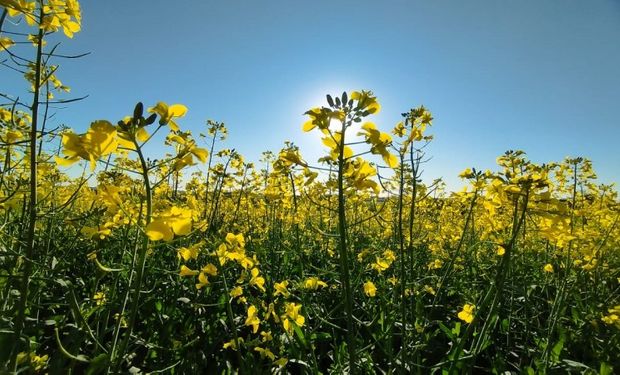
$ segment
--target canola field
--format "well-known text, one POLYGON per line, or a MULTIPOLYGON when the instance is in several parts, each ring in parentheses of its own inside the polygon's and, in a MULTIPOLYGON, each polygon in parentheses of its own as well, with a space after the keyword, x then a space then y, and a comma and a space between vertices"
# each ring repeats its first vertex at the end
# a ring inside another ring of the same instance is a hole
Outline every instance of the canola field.
POLYGON ((262 373, 449 374, 472 373, 563 373, 612 374, 620 370, 620 204, 615 186, 597 183, 593 164, 583 156, 541 164, 531 163, 523 151, 511 150, 498 157, 496 169, 483 171, 463 164, 464 190, 449 193, 441 180, 422 183, 426 147, 432 140, 432 113, 422 105, 406 111, 394 127, 379 127, 372 118, 382 107, 371 91, 352 91, 333 96, 307 110, 307 122, 298 125, 307 133, 320 135, 326 153, 320 160, 306 160, 292 141, 252 164, 237 150, 228 149, 225 123, 208 120, 201 134, 192 134, 182 120, 188 109, 183 104, 138 103, 121 119, 94 120, 84 132, 53 127, 47 114, 50 103, 65 103, 55 97, 68 89, 56 75, 55 47, 45 42, 52 34, 67 39, 80 31, 81 15, 77 0, 1 0, 0 59, 15 66, 31 85, 30 93, 2 93, 0 115, 0 373, 160 373, 183 374, 262 373), (154 142, 166 154, 148 154, 154 142))

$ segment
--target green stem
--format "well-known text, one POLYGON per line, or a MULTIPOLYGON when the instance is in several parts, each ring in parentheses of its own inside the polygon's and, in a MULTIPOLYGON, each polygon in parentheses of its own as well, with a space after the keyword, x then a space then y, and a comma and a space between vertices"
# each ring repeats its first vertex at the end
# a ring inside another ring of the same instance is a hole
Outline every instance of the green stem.
POLYGON ((230 294, 227 284, 226 276, 224 270, 222 270, 222 277, 224 288, 225 295, 226 299, 226 309, 227 317, 229 321, 231 331, 232 331, 235 342, 236 350, 235 350, 238 362, 239 362, 239 371, 242 375, 245 371, 244 365, 243 358, 240 351, 241 350, 240 343, 237 331, 235 325, 234 320, 234 316, 232 311, 230 294))
POLYGON ((356 358, 355 335, 355 328, 353 318, 353 303, 350 278, 347 243, 347 230, 346 223, 344 177, 345 169, 345 159, 344 154, 345 142, 345 133, 347 126, 346 120, 342 120, 341 137, 338 145, 339 149, 338 158, 338 174, 337 178, 338 194, 338 223, 339 245, 340 271, 344 287, 344 291, 347 327, 347 344, 349 355, 349 372, 353 374, 356 373, 356 358))
POLYGON ((207 171, 205 183, 205 191, 204 202, 203 217, 206 218, 207 216, 209 201, 209 183, 211 167, 213 156, 214 147, 217 135, 217 129, 215 129, 212 140, 210 148, 209 159, 207 167, 207 171))
MULTIPOLYGON (((118 372, 123 356, 123 354, 126 350, 136 319, 139 304, 140 294, 142 286, 147 253, 149 244, 149 238, 144 233, 142 243, 138 255, 136 277, 131 284, 130 288, 133 292, 130 309, 130 318, 126 332, 118 352, 119 353, 117 361, 114 366, 115 372, 118 372)), ((136 151, 140 160, 146 195, 146 211, 145 226, 150 223, 152 215, 152 194, 149 177, 149 170, 141 149, 135 141, 136 151)), ((130 272, 134 272, 133 268, 130 272)))
MULTIPOLYGON (((33 261, 35 246, 35 234, 37 215, 37 141, 38 112, 40 88, 43 35, 44 35, 43 29, 39 28, 35 67, 35 80, 32 107, 31 107, 32 119, 30 133, 30 147, 29 151, 30 161, 30 170, 28 216, 28 227, 25 242, 25 249, 24 266, 20 288, 20 296, 17 308, 17 316, 15 321, 14 338, 14 344, 12 350, 11 360, 9 368, 16 372, 17 366, 17 357, 19 344, 24 326, 30 279, 33 269, 33 261)), ((40 4, 39 22, 43 22, 43 5, 40 4)))
POLYGON ((401 374, 405 372, 405 363, 407 363, 407 349, 408 345, 407 340, 407 332, 406 325, 407 321, 406 308, 406 294, 405 292, 407 283, 405 262, 406 263, 404 243, 403 224, 403 210, 404 188, 404 154, 400 153, 400 160, 399 192, 398 201, 398 232, 400 261, 400 284, 401 325, 401 329, 402 343, 400 352, 401 358, 401 365, 399 369, 401 374))

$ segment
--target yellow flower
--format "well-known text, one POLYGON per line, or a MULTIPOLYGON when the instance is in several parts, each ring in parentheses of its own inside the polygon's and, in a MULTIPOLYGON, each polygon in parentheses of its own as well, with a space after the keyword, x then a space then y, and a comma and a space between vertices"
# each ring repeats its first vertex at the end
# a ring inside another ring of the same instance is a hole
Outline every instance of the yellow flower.
POLYGON ((191 259, 197 259, 199 252, 199 248, 201 245, 200 243, 192 245, 193 246, 187 247, 182 247, 178 249, 177 256, 185 261, 187 261, 191 259))
POLYGON ((223 348, 225 349, 230 348, 236 351, 238 349, 237 346, 237 341, 241 346, 244 342, 243 337, 242 339, 241 337, 236 340, 234 339, 227 342, 223 344, 223 348))
POLYGON ((211 276, 217 276, 217 267, 214 265, 210 263, 209 263, 202 268, 202 272, 211 276))
POLYGON ((239 286, 237 286, 230 290, 229 295, 230 293, 231 298, 235 298, 241 296, 243 293, 243 289, 239 286))
POLYGON ((393 250, 388 249, 383 252, 383 254, 384 258, 389 262, 391 263, 396 260, 396 255, 393 250))
POLYGON ((9 48, 15 44, 13 40, 7 37, 0 37, 0 52, 4 51, 4 50, 9 48))
POLYGON ((323 109, 316 107, 318 108, 313 108, 306 112, 306 113, 311 119, 305 122, 302 127, 303 131, 306 132, 313 130, 314 128, 318 126, 320 130, 326 132, 329 127, 331 119, 328 115, 330 109, 323 109))
POLYGON ((462 320, 467 323, 471 323, 473 321, 475 305, 465 304, 463 307, 462 312, 461 310, 458 314, 458 318, 462 320))
POLYGON ((474 176, 473 172, 471 168, 467 168, 461 172, 458 176, 460 178, 464 179, 468 178, 472 178, 474 176))
POLYGON ((173 119, 177 117, 182 117, 186 115, 187 109, 184 105, 178 104, 174 104, 169 106, 163 102, 158 102, 154 107, 150 107, 147 111, 151 113, 157 113, 160 117, 159 124, 164 125, 168 124, 171 130, 175 131, 179 131, 181 129, 179 127, 173 119))
POLYGON ((62 138, 63 152, 66 156, 65 158, 55 157, 55 160, 58 165, 65 167, 70 166, 81 159, 88 160, 90 164, 91 171, 94 170, 97 160, 103 156, 110 154, 116 151, 118 146, 117 131, 115 127, 107 121, 103 120, 99 120, 92 123, 86 134, 80 135, 70 132, 63 134, 62 138))
POLYGON ((386 270, 390 267, 390 262, 387 260, 378 256, 377 256, 375 261, 371 266, 373 269, 380 273, 386 270))
POLYGON ((198 283, 195 284, 196 288, 199 289, 203 288, 204 287, 209 284, 208 278, 204 272, 200 272, 199 276, 198 277, 198 283))
POLYGON ((284 367, 288 362, 288 359, 284 357, 281 358, 273 362, 275 366, 276 365, 280 367, 284 367))
POLYGON ((354 91, 350 94, 350 98, 358 102, 357 109, 365 110, 372 114, 375 114, 379 112, 381 107, 377 101, 376 98, 371 91, 362 90, 362 92, 354 91))
POLYGON ((274 340, 273 339, 273 337, 270 331, 261 331, 260 334, 262 338, 261 341, 265 342, 274 340))
POLYGON ((260 354, 261 358, 268 358, 272 361, 276 360, 275 359, 275 355, 268 349, 266 348, 256 347, 255 346, 254 351, 256 351, 260 354))
POLYGON ((328 285, 317 277, 308 277, 304 282, 304 288, 306 289, 313 290, 317 290, 318 288, 327 287, 328 285))
POLYGON ((443 266, 443 262, 439 259, 435 259, 435 260, 429 263, 428 267, 429 271, 431 269, 438 269, 442 267, 443 266))
POLYGON ((112 185, 99 185, 97 188, 97 197, 102 200, 105 205, 109 208, 113 208, 119 206, 122 202, 120 195, 122 188, 112 185))
POLYGON ((9 144, 15 143, 23 138, 24 138, 24 134, 18 130, 7 130, 6 134, 4 136, 4 142, 8 143, 9 144))
POLYGON ((293 323, 300 327, 304 325, 306 319, 300 314, 301 304, 293 303, 288 303, 288 301, 285 305, 285 313, 282 317, 283 328, 289 333, 291 333, 293 328, 293 323))
POLYGON ((264 319, 274 318, 273 319, 275 323, 279 323, 280 321, 280 319, 276 313, 274 303, 270 303, 264 316, 264 319))
POLYGON ((244 248, 245 246, 245 241, 244 237, 242 233, 236 234, 236 235, 232 233, 227 233, 226 237, 225 238, 226 243, 232 248, 230 249, 239 248, 244 248))
POLYGON ((366 139, 366 143, 371 144, 371 153, 381 155, 385 163, 391 168, 395 168, 398 164, 398 159, 386 149, 392 142, 391 136, 387 133, 381 132, 377 129, 375 124, 371 122, 367 122, 361 126, 363 131, 358 133, 358 135, 363 135, 366 139))
POLYGON ((368 249, 363 249, 357 256, 357 258, 358 262, 362 262, 365 257, 370 253, 370 250, 368 249))
POLYGON ((193 270, 182 264, 179 275, 183 277, 192 276, 198 275, 199 271, 193 270))
POLYGON ((369 179, 377 174, 376 169, 368 162, 360 157, 357 157, 356 159, 348 161, 344 175, 351 184, 357 189, 361 191, 372 188, 377 195, 379 192, 379 185, 374 181, 369 179))
POLYGON ((93 297, 93 299, 96 303, 97 306, 101 306, 101 305, 105 304, 106 300, 106 296, 104 292, 97 292, 93 297))
POLYGON ((85 236, 91 239, 103 239, 111 234, 111 230, 105 225, 103 227, 99 226, 95 227, 84 226, 81 230, 81 233, 85 236))
POLYGON ((282 295, 283 297, 287 298, 290 296, 290 292, 287 289, 289 283, 286 279, 283 282, 277 283, 274 284, 274 290, 275 288, 274 296, 282 295))
POLYGON ((256 307, 254 305, 250 305, 247 312, 247 318, 245 322, 246 327, 247 326, 252 326, 253 332, 255 334, 258 330, 260 322, 260 319, 258 318, 257 311, 256 307))
POLYGON ((124 316, 122 316, 118 313, 115 313, 114 318, 117 322, 118 321, 120 317, 120 324, 122 328, 127 328, 128 326, 128 324, 124 316))
POLYGON ((549 273, 553 273, 554 271, 554 269, 552 265, 550 264, 546 264, 543 269, 544 269, 545 272, 549 273))
POLYGON ((366 296, 371 297, 375 297, 377 289, 375 285, 372 281, 368 281, 363 284, 363 289, 366 296))
MULTIPOLYGON (((322 142, 325 146, 329 147, 330 151, 329 159, 336 161, 338 160, 340 145, 342 136, 340 132, 335 132, 332 134, 326 136, 322 138, 322 142)), ((343 156, 345 159, 353 156, 353 150, 349 146, 345 146, 343 152, 343 156)))
POLYGON ((436 292, 433 287, 428 285, 424 285, 424 287, 423 287, 426 292, 432 295, 435 295, 436 293, 436 292))
POLYGON ((146 228, 146 234, 151 241, 163 240, 167 242, 173 239, 175 234, 180 236, 189 234, 191 232, 192 222, 192 210, 187 209, 174 206, 163 212, 155 219, 148 224, 146 228))
POLYGON ((47 355, 40 356, 33 352, 29 353, 24 352, 20 352, 17 356, 17 363, 22 364, 29 361, 34 371, 38 372, 42 370, 46 367, 49 356, 47 355))
POLYGON ((253 268, 251 271, 251 278, 249 282, 249 284, 256 287, 263 292, 265 292, 266 291, 264 286, 265 282, 265 279, 261 276, 259 276, 259 272, 258 268, 253 268))
POLYGON ((278 160, 282 162, 284 166, 289 167, 292 165, 296 165, 307 166, 307 163, 303 161, 300 154, 298 148, 290 148, 282 149, 279 155, 278 160))
MULTIPOLYGON (((186 166, 194 165, 194 157, 198 158, 203 163, 205 163, 209 154, 207 150, 203 148, 197 147, 195 140, 192 140, 189 133, 170 133, 166 139, 166 144, 176 144, 177 158, 173 166, 174 170, 178 171, 182 169, 186 166)), ((148 134, 142 138, 148 138, 148 134)))
POLYGON ((499 256, 503 256, 505 253, 505 248, 503 246, 499 245, 496 250, 496 254, 499 256))
POLYGON ((613 325, 617 328, 620 329, 620 305, 618 305, 613 308, 608 309, 608 313, 610 313, 606 316, 604 316, 600 319, 606 324, 609 325, 613 325))

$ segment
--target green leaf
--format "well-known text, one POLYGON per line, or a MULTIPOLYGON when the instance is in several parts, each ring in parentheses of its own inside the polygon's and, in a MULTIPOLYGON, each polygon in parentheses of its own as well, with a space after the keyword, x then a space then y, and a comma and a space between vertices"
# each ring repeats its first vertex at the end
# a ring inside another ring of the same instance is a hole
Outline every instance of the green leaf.
POLYGON ((438 322, 439 326, 440 329, 452 340, 454 340, 454 336, 451 330, 441 322, 438 322))
POLYGON ((508 332, 509 327, 509 323, 508 319, 503 319, 501 322, 501 324, 503 332, 508 332))
POLYGON ((103 373, 107 368, 109 364, 109 357, 106 353, 102 353, 91 360, 89 366, 86 371, 86 375, 94 375, 103 373))
POLYGON ((454 336, 458 337, 460 335, 461 323, 462 322, 456 322, 454 327, 451 331, 454 336))
POLYGON ((307 347, 307 341, 304 334, 300 328, 295 324, 293 324, 294 328, 295 335, 297 339, 303 347, 307 347))
POLYGON ((605 362, 602 362, 600 365, 599 374, 602 375, 609 375, 613 374, 613 367, 609 364, 605 362))
POLYGON ((324 341, 322 342, 327 342, 331 341, 332 337, 330 333, 324 332, 316 332, 311 335, 310 338, 312 342, 319 342, 324 341))
POLYGON ((559 341, 553 346, 551 353, 552 361, 554 362, 558 362, 560 357, 561 352, 563 348, 564 342, 564 338, 560 337, 559 341))

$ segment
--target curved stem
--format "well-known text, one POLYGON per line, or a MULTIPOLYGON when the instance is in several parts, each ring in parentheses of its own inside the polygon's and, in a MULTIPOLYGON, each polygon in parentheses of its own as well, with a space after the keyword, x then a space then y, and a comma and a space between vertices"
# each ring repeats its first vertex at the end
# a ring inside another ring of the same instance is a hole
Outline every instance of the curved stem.
MULTIPOLYGON (((143 240, 138 254, 137 269, 132 269, 132 272, 136 271, 136 277, 130 284, 130 288, 133 292, 130 309, 130 318, 126 332, 118 351, 119 354, 116 362, 114 365, 114 372, 118 372, 122 359, 122 355, 126 350, 132 330, 135 324, 139 303, 140 293, 143 281, 147 250, 149 245, 149 238, 143 233, 143 240)), ((152 215, 152 191, 149 178, 149 170, 141 149, 134 140, 136 147, 136 153, 138 154, 141 166, 146 195, 146 209, 145 226, 150 223, 152 215)), ((118 319, 122 319, 121 315, 118 319)))

